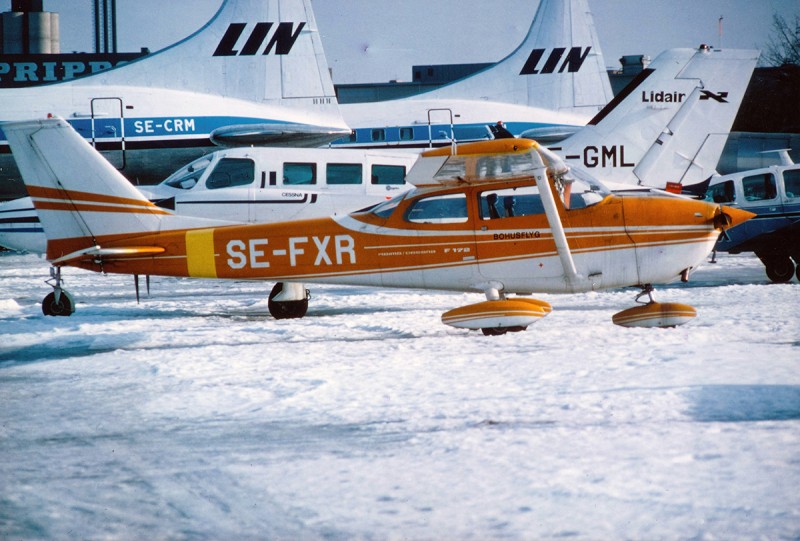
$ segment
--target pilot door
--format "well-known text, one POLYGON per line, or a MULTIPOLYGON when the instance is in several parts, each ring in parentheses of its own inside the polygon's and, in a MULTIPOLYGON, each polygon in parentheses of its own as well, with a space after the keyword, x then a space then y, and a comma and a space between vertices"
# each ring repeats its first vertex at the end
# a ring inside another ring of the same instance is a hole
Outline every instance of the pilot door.
POLYGON ((91 102, 91 142, 94 147, 101 152, 112 165, 119 170, 124 170, 126 165, 124 119, 124 109, 122 99, 118 98, 93 98, 91 102))
POLYGON ((562 271, 557 259, 552 257, 554 250, 550 230, 538 190, 535 185, 498 189, 479 190, 477 200, 479 205, 476 235, 477 252, 482 277, 487 280, 498 280, 512 284, 528 281, 532 278, 550 278, 561 275, 562 271))

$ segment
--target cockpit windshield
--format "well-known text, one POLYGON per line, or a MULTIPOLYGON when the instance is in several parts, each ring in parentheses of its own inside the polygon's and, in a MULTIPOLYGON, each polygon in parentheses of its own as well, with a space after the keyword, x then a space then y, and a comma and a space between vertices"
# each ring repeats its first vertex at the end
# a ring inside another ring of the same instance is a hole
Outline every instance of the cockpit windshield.
POLYGON ((386 201, 378 204, 368 209, 370 213, 381 218, 385 219, 389 217, 403 200, 410 192, 406 192, 386 201))
POLYGON ((567 209, 573 209, 582 208, 596 204, 603 200, 606 196, 610 194, 610 190, 587 172, 579 168, 571 167, 569 171, 564 177, 564 181, 557 187, 567 209), (569 179, 573 179, 573 182, 569 183, 569 179), (569 194, 569 198, 565 197, 569 194))
POLYGON ((210 159, 206 157, 202 157, 192 162, 174 173, 161 183, 175 189, 188 190, 195 186, 207 168, 211 163, 210 159))

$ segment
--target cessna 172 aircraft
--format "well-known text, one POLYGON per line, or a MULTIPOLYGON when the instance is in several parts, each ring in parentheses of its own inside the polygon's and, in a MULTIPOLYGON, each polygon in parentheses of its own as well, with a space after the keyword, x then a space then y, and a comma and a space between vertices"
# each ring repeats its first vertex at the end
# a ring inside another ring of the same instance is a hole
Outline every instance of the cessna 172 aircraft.
MULTIPOLYGON (((101 272, 231 279, 273 280, 484 292, 487 301, 451 310, 441 316, 444 324, 496 334, 523 329, 551 310, 546 302, 508 295, 535 292, 575 292, 639 285, 649 297, 654 284, 683 279, 707 256, 722 229, 748 220, 752 213, 673 195, 636 192, 612 195, 596 180, 579 178, 554 154, 530 139, 505 139, 425 151, 406 178, 418 188, 377 206, 344 216, 272 224, 237 225, 196 217, 180 216, 152 204, 61 118, 4 124, 4 128, 48 239, 47 258, 53 264, 54 291, 43 300, 44 314, 67 315, 74 311, 74 300, 61 286, 61 267, 76 266, 101 272)), ((620 325, 675 326, 695 316, 692 306, 651 302, 616 314, 614 321, 620 325)), ((288 287, 271 304, 280 317, 303 317, 308 306, 305 292, 288 287)))
MULTIPOLYGON (((645 73, 599 114, 595 120, 571 138, 578 145, 564 144, 558 148, 582 166, 589 162, 594 175, 619 184, 664 187, 669 180, 680 188, 708 179, 715 170, 728 131, 734 119, 758 55, 756 51, 736 50, 716 51, 701 48, 668 50, 658 56, 645 73), (710 92, 709 88, 724 89, 722 101, 702 98, 710 92), (665 91, 680 97, 661 105, 665 91)), ((257 161, 252 173, 240 178, 237 185, 206 189, 206 176, 190 189, 177 189, 181 185, 173 175, 158 187, 141 188, 152 201, 174 197, 176 213, 245 222, 285 220, 325 216, 333 213, 326 203, 337 197, 340 201, 359 192, 376 197, 370 201, 362 197, 353 199, 348 211, 379 202, 387 193, 380 188, 399 188, 403 181, 396 176, 372 175, 361 187, 325 184, 323 168, 329 163, 361 164, 364 173, 392 156, 395 165, 411 165, 417 157, 401 150, 381 149, 328 149, 282 150, 247 148, 223 150, 189 164, 179 176, 197 177, 194 171, 202 167, 206 173, 215 174, 222 156, 233 159, 248 156, 257 161), (320 175, 319 184, 300 187, 292 180, 287 193, 282 169, 286 161, 310 172, 310 163, 315 163, 320 175), (287 199, 297 203, 286 204, 287 199)), ((0 203, 0 247, 44 253, 45 238, 30 198, 0 203)), ((343 212, 340 204, 334 211, 343 212)))
MULTIPOLYGON (((309 0, 226 0, 209 24, 179 43, 122 66, 82 78, 53 84, 0 90, 0 120, 16 120, 55 114, 65 118, 131 180, 158 182, 178 167, 220 145, 318 146, 351 132, 341 116, 309 0)), ((19 177, 4 136, 0 130, 0 182, 8 183, 19 177)))
POLYGON ((734 206, 755 213, 755 218, 723 233, 714 250, 733 253, 754 252, 765 265, 767 276, 774 282, 789 282, 795 273, 800 281, 800 165, 793 163, 787 150, 781 150, 781 164, 712 178, 705 200, 734 206))

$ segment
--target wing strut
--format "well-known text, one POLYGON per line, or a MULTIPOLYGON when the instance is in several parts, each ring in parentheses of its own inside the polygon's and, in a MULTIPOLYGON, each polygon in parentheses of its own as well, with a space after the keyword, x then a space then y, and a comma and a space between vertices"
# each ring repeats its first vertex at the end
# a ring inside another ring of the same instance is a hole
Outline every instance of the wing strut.
POLYGON ((568 285, 573 286, 582 278, 578 273, 570 250, 565 232, 559 216, 553 192, 548 178, 551 174, 555 179, 564 175, 570 170, 559 157, 547 149, 539 145, 536 149, 548 159, 547 175, 535 175, 536 182, 555 244, 564 272, 565 279, 568 285))

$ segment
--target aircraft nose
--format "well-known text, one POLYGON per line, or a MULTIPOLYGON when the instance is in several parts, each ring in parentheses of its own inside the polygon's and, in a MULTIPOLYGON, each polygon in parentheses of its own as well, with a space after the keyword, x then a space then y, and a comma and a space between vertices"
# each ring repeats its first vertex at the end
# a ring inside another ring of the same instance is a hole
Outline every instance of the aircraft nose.
POLYGON ((719 206, 715 212, 714 219, 714 228, 723 230, 740 224, 756 216, 754 213, 733 207, 725 206, 719 206))

